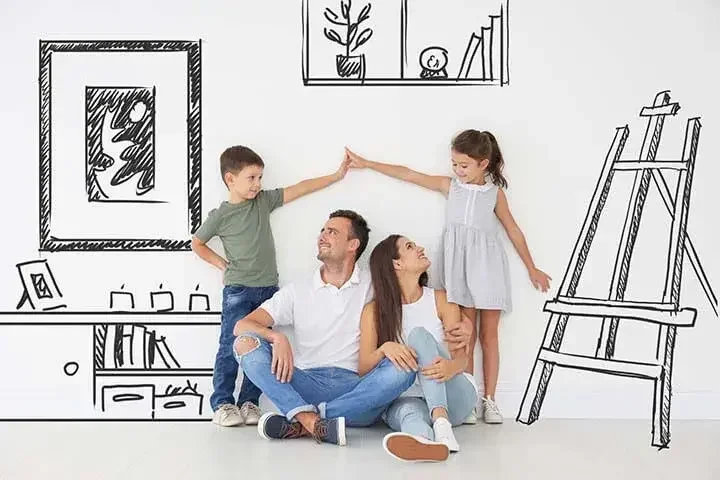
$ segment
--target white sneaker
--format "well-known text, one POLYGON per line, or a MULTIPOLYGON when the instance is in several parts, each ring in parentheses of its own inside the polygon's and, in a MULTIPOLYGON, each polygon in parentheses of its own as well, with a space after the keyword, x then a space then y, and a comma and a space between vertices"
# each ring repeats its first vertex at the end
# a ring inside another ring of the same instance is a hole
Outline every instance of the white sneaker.
POLYGON ((422 437, 416 436, 402 432, 394 432, 385 436, 383 440, 383 447, 388 454, 399 460, 410 462, 438 462, 447 460, 449 456, 449 450, 446 444, 431 441, 422 437))
POLYGON ((483 415, 485 423, 492 424, 499 424, 503 423, 503 417, 499 410, 497 405, 493 400, 483 396, 483 415))
POLYGON ((474 425, 478 423, 478 420, 477 407, 473 407, 472 411, 470 413, 465 419, 462 424, 467 424, 474 425))
POLYGON ((262 413, 258 406, 249 401, 243 404, 240 408, 240 414, 244 419, 245 425, 257 425, 262 414, 262 413))
POLYGON ((243 418, 237 406, 232 404, 223 404, 213 414, 212 422, 220 426, 229 427, 241 425, 243 422, 243 418))
POLYGON ((454 435, 451 423, 445 418, 438 418, 433 425, 433 429, 435 436, 435 441, 445 444, 448 448, 450 452, 458 452, 460 449, 459 445, 454 435))

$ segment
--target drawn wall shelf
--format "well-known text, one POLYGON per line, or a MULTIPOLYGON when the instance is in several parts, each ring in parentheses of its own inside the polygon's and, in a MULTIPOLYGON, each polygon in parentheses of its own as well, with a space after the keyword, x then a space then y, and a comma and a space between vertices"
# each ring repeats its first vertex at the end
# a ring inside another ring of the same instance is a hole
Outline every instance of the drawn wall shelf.
MULTIPOLYGON (((73 358, 59 358, 51 352, 45 358, 40 350, 33 355, 47 367, 48 376, 35 379, 41 384, 23 388, 29 390, 42 389, 50 376, 62 372, 69 378, 78 375, 86 375, 82 382, 73 381, 80 389, 91 388, 88 392, 88 404, 94 405, 94 414, 86 418, 67 417, 63 415, 41 420, 165 420, 206 421, 210 416, 205 404, 211 389, 212 365, 202 365, 212 361, 212 350, 216 344, 221 314, 217 312, 141 311, 123 312, 101 311, 97 312, 56 310, 51 312, 30 311, 26 312, 0 312, 0 328, 19 326, 37 329, 36 337, 47 335, 62 343, 64 332, 84 332, 88 345, 92 345, 85 354, 73 352, 73 358), (173 341, 173 333, 182 332, 187 337, 188 329, 197 329, 197 337, 208 350, 199 352, 195 345, 186 346, 187 342, 173 341)), ((76 399, 85 392, 72 391, 70 396, 76 399)), ((48 386, 47 397, 53 397, 52 387, 48 386)), ((62 386, 62 381, 55 377, 52 383, 62 386)), ((21 370, 24 359, 18 359, 16 363, 21 370)), ((17 418, 7 418, 4 420, 24 420, 17 418)))
POLYGON ((477 0, 473 2, 453 0, 391 0, 371 3, 367 0, 302 0, 302 70, 304 86, 455 86, 459 85, 500 86, 509 84, 509 0, 477 0))

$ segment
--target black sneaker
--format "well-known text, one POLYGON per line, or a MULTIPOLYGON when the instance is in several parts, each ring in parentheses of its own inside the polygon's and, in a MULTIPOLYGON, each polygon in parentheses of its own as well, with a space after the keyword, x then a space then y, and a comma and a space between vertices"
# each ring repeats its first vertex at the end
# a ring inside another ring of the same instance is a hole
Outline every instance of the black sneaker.
POLYGON ((323 443, 321 442, 336 444, 340 446, 346 445, 345 424, 345 417, 339 417, 332 419, 317 419, 312 436, 319 443, 323 443))
POLYGON ((258 422, 258 432, 261 437, 265 439, 293 439, 300 438, 307 435, 306 431, 300 423, 288 421, 285 416, 272 412, 268 412, 261 416, 258 422))

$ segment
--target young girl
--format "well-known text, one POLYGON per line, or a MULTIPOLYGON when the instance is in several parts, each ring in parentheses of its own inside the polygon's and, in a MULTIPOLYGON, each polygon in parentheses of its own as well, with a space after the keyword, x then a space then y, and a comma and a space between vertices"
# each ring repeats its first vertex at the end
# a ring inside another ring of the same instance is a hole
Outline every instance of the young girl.
MULTIPOLYGON (((503 418, 495 402, 495 395, 499 366, 498 326, 501 312, 511 312, 512 306, 508 261, 501 241, 499 227, 503 227, 526 267, 533 286, 545 293, 549 288, 550 277, 535 266, 522 232, 511 215, 504 189, 508 184, 502 173, 504 161, 495 137, 488 131, 466 130, 454 137, 451 146, 452 168, 456 178, 423 174, 402 166, 369 161, 346 148, 346 154, 353 168, 370 168, 384 174, 442 193, 447 199, 445 226, 442 237, 437 274, 441 287, 446 290, 448 301, 459 305, 463 316, 472 320, 474 326, 478 311, 480 315, 479 336, 482 348, 484 381, 483 418, 486 423, 502 423, 503 418)), ((473 374, 475 338, 477 334, 473 332, 472 342, 469 346, 468 372, 473 374)), ((465 423, 477 423, 477 412, 472 411, 465 423)))

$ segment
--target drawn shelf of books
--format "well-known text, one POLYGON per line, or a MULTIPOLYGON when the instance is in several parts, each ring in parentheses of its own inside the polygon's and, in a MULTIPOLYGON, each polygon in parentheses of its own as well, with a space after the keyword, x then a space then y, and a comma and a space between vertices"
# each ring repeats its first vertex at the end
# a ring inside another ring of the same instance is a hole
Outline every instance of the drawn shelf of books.
POLYGON ((489 85, 500 86, 509 84, 509 0, 399 0, 302 0, 302 55, 303 81, 306 86, 367 86, 371 85, 390 86, 417 85, 449 86, 456 85, 489 85))
POLYGON ((122 419, 194 419, 204 418, 206 396, 211 390, 212 368, 196 366, 209 364, 207 351, 199 353, 195 341, 216 342, 217 328, 207 329, 205 325, 160 324, 154 321, 149 313, 147 323, 112 323, 93 326, 94 369, 93 374, 93 399, 95 407, 104 417, 122 419))

